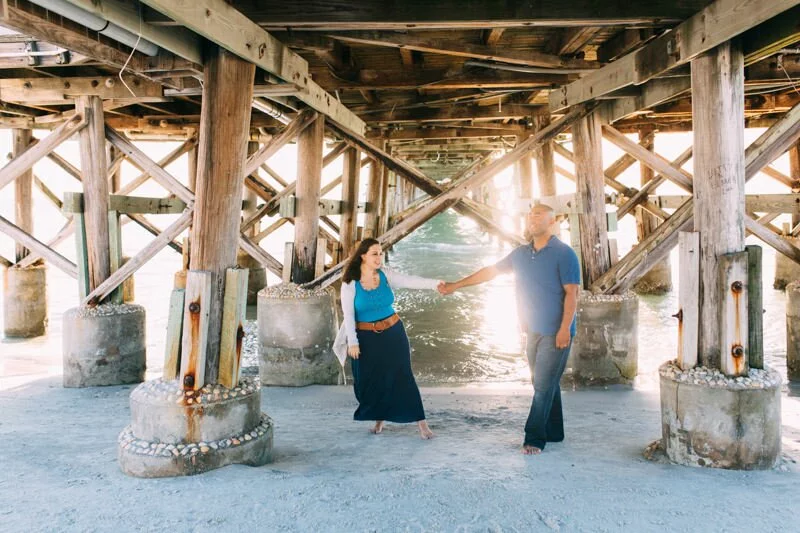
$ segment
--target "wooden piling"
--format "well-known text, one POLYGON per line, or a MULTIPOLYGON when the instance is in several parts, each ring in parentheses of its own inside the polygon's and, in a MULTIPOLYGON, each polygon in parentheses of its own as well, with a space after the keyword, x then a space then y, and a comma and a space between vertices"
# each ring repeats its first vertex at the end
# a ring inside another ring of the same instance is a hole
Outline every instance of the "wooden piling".
POLYGON ((748 361, 751 368, 764 369, 763 336, 763 312, 762 247, 755 245, 748 245, 745 247, 748 255, 747 272, 748 300, 748 361))
POLYGON ((321 175, 323 156, 323 146, 325 121, 324 117, 319 116, 298 136, 297 165, 296 208, 295 226, 294 259, 292 267, 292 280, 296 283, 304 283, 313 280, 316 260, 316 242, 318 237, 319 221, 318 205, 320 196, 321 175))
POLYGON ((352 251, 356 236, 358 198, 360 177, 360 155, 357 149, 349 147, 344 151, 341 197, 343 203, 340 228, 340 240, 342 252, 346 258, 352 251))
MULTIPOLYGON (((554 149, 552 140, 539 145, 533 152, 537 167, 537 177, 540 196, 557 196, 557 191, 554 158, 554 149)), ((550 115, 535 115, 533 118, 534 130, 538 131, 545 128, 550 124, 550 115)))
POLYGON ((730 346, 723 345, 720 318, 723 311, 726 292, 720 290, 720 256, 745 251, 744 204, 745 162, 743 141, 744 115, 744 79, 743 56, 739 45, 728 42, 693 60, 691 64, 693 121, 694 127, 694 213, 695 229, 701 233, 699 358, 701 364, 720 369, 722 353, 730 352, 730 346))
MULTIPOLYGON (((378 235, 379 229, 379 221, 381 190, 385 166, 376 159, 370 160, 370 171, 366 194, 367 209, 365 217, 365 232, 374 236, 378 235)), ((381 150, 385 150, 386 141, 376 139, 375 143, 381 150)))
POLYGON ((581 213, 579 217, 583 285, 587 288, 610 268, 604 189, 600 119, 593 113, 573 124, 572 128, 575 159, 576 187, 577 202, 581 213))
POLYGON ((105 139, 105 128, 103 116, 102 100, 96 96, 78 96, 76 100, 76 112, 84 116, 88 125, 79 131, 81 171, 84 191, 84 216, 88 262, 87 267, 90 293, 110 276, 109 229, 108 225, 109 193, 107 174, 105 139))
MULTIPOLYGON (((33 173, 32 168, 20 174, 15 181, 15 224, 21 229, 33 235, 32 180, 33 182, 33 173)), ((15 158, 27 149, 31 143, 32 139, 32 131, 29 129, 22 129, 14 128, 12 131, 12 155, 15 158)), ((25 246, 20 243, 16 243, 15 250, 16 262, 20 261, 28 255, 29 251, 25 246)))
MULTIPOLYGON (((244 173, 255 67, 250 63, 215 45, 207 44, 204 69, 204 94, 201 110, 194 219, 191 234, 190 270, 211 272, 212 280, 211 298, 208 304, 209 326, 207 341, 205 378, 208 383, 217 383, 226 270, 235 266, 238 247, 244 173)), ((191 302, 188 284, 186 299, 191 302)))

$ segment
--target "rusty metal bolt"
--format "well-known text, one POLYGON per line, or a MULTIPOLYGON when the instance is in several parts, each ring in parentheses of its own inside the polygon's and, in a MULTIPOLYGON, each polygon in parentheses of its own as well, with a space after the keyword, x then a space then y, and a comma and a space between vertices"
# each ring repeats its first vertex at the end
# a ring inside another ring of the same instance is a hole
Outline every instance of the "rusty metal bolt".
POLYGON ((191 374, 186 374, 188 375, 184 376, 183 383, 185 387, 193 387, 195 382, 195 377, 191 374))
POLYGON ((241 340, 241 339, 245 337, 245 333, 242 327, 239 327, 237 333, 237 339, 241 340))
POLYGON ((742 292, 743 288, 743 283, 740 281, 736 281, 731 284, 731 288, 733 292, 738 293, 742 292))
POLYGON ((671 316, 678 319, 680 321, 684 320, 683 319, 683 310, 681 309, 676 313, 672 315, 671 316))
POLYGON ((744 354, 744 349, 741 345, 735 344, 732 348, 731 352, 733 356, 734 357, 738 358, 743 356, 744 354))
POLYGON ((200 312, 200 306, 197 302, 194 302, 190 303, 189 308, 190 313, 191 313, 195 314, 200 312))

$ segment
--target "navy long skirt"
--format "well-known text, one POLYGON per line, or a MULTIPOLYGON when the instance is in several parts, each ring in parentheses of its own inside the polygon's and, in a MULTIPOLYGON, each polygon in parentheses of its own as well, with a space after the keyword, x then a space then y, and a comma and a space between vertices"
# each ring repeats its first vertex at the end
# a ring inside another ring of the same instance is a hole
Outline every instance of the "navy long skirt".
POLYGON ((355 396, 360 405, 354 414, 354 419, 362 421, 375 421, 380 420, 398 423, 408 423, 424 420, 425 416, 420 393, 411 369, 409 341, 402 321, 398 321, 394 326, 380 333, 362 330, 357 331, 360 350, 359 359, 352 360, 352 368, 355 396))

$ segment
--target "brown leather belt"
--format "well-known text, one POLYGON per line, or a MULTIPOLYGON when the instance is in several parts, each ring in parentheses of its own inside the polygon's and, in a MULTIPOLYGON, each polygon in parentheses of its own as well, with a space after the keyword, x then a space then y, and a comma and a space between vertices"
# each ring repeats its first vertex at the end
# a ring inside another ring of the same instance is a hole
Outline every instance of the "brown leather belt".
POLYGON ((372 331, 376 333, 380 333, 394 326, 400 319, 396 313, 387 318, 374 322, 356 322, 356 328, 360 330, 372 331))

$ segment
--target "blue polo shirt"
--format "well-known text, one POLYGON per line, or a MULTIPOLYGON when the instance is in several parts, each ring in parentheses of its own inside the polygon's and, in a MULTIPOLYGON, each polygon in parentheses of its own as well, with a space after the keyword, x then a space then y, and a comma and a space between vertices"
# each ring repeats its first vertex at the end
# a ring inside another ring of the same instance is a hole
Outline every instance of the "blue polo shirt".
MULTIPOLYGON (((572 248, 553 235, 543 248, 535 250, 532 244, 521 245, 495 265, 503 273, 514 272, 516 280, 517 299, 519 305, 521 322, 527 324, 529 332, 544 335, 556 335, 560 327, 563 315, 565 291, 563 285, 580 284, 580 265, 576 254, 572 248)), ((573 319, 570 329, 572 337, 576 335, 576 320, 573 319)))

